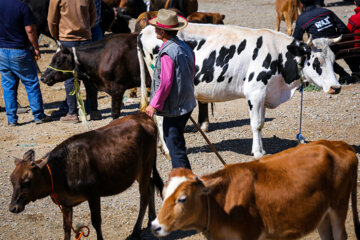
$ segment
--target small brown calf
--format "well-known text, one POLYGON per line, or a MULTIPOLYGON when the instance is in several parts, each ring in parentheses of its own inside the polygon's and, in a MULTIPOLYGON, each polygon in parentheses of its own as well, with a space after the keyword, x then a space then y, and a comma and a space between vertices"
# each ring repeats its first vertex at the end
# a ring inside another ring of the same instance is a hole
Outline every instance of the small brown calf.
MULTIPOLYGON (((53 193, 57 194, 57 200, 62 207, 68 219, 72 220, 73 207, 85 201, 89 203, 92 223, 97 233, 97 239, 102 240, 100 197, 114 195, 122 192, 132 185, 135 180, 139 182, 140 200, 140 208, 137 220, 132 233, 132 237, 139 237, 146 208, 149 205, 149 225, 155 217, 154 188, 162 189, 163 184, 156 168, 156 152, 157 128, 154 122, 146 114, 143 113, 124 117, 113 121, 101 128, 71 137, 57 146, 41 160, 35 160, 33 150, 27 151, 22 159, 15 160, 16 167, 11 175, 11 180, 13 187, 13 194, 9 209, 12 213, 19 213, 23 211, 26 205, 32 201, 46 197, 53 193)), ((70 240, 71 230, 64 217, 65 240, 70 240)))
POLYGON ((205 233, 210 240, 221 240, 293 239, 301 237, 317 228, 321 239, 330 239, 341 240, 346 239, 345 221, 348 209, 350 194, 356 237, 360 239, 360 226, 357 209, 357 173, 358 161, 354 149, 344 142, 320 140, 305 145, 301 145, 255 161, 228 165, 223 169, 211 174, 198 178, 189 170, 181 168, 175 169, 170 173, 169 180, 163 191, 164 201, 157 219, 152 222, 152 231, 156 236, 161 237, 168 235, 171 231, 193 229, 205 233))
POLYGON ((224 24, 223 19, 224 21, 225 15, 219 13, 201 12, 195 12, 193 13, 187 17, 187 19, 189 22, 196 23, 202 23, 219 24, 224 24))
POLYGON ((280 23, 281 21, 285 21, 288 35, 291 36, 293 30, 292 25, 297 19, 299 15, 300 8, 298 0, 276 0, 275 6, 277 14, 276 25, 275 30, 278 31, 280 30, 280 23))

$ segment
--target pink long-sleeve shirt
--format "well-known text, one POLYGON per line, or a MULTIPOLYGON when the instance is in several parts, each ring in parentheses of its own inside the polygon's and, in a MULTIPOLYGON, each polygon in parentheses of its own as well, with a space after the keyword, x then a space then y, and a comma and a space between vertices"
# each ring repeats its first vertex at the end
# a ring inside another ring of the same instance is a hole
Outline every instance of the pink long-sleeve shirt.
MULTIPOLYGON (((172 59, 166 54, 161 55, 161 68, 160 79, 160 83, 159 87, 155 93, 150 103, 150 105, 159 111, 162 111, 163 107, 164 107, 165 101, 170 93, 173 82, 174 66, 172 59)), ((160 49, 162 48, 164 44, 163 44, 160 49)))

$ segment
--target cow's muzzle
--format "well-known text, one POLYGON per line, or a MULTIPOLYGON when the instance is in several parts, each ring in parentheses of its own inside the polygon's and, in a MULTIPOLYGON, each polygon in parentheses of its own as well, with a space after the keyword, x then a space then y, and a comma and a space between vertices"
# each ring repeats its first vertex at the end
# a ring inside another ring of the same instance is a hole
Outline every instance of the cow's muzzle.
POLYGON ((25 205, 14 204, 10 204, 9 207, 9 211, 13 213, 19 213, 23 211, 25 207, 23 206, 25 205))
POLYGON ((340 93, 341 89, 341 86, 337 87, 332 86, 328 92, 328 94, 336 94, 340 93))

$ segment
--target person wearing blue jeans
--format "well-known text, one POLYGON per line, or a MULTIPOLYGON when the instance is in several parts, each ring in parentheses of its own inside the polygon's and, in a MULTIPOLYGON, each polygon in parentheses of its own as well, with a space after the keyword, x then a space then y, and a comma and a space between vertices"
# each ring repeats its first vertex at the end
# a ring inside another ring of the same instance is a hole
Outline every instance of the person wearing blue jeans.
POLYGON ((94 42, 101 40, 103 37, 103 33, 101 28, 99 24, 101 20, 101 0, 94 0, 96 9, 97 17, 95 24, 91 29, 92 39, 93 43, 94 42))
POLYGON ((34 49, 35 54, 38 59, 41 57, 38 44, 34 17, 28 5, 18 0, 0 1, 0 10, 3 15, 0 24, 0 67, 1 79, 4 95, 6 113, 9 125, 12 126, 18 125, 18 117, 16 113, 18 108, 17 99, 17 91, 20 79, 23 84, 27 93, 30 107, 33 113, 34 119, 37 124, 50 120, 44 113, 43 102, 37 72, 35 61, 29 49, 30 43, 34 49))

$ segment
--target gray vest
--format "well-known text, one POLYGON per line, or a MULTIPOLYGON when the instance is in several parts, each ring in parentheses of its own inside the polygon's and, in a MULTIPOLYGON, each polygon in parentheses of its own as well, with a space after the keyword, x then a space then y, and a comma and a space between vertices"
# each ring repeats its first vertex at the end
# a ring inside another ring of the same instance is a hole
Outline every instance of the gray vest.
POLYGON ((170 93, 166 100, 162 111, 157 111, 156 114, 161 116, 172 117, 180 116, 192 111, 196 106, 196 101, 194 95, 194 84, 193 82, 195 73, 194 66, 194 56, 192 51, 187 44, 175 37, 166 42, 159 53, 156 61, 153 79, 151 86, 150 102, 153 97, 160 84, 161 62, 160 57, 166 53, 171 58, 174 63, 174 74, 172 86, 170 93))

